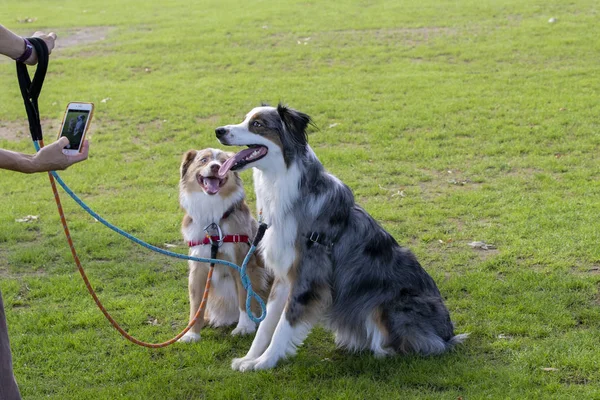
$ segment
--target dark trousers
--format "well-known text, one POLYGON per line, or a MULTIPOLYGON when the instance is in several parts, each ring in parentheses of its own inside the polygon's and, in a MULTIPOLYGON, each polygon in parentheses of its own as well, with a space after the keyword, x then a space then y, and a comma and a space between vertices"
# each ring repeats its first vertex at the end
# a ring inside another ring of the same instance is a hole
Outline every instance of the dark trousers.
POLYGON ((0 292, 0 400, 20 400, 21 398, 19 390, 13 374, 12 358, 9 340, 4 308, 1 291, 0 292))

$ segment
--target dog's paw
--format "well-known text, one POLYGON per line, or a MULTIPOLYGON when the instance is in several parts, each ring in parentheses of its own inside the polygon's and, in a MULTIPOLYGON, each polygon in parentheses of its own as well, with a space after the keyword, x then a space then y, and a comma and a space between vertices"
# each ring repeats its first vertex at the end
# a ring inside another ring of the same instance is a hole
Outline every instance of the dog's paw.
POLYGON ((234 359, 232 363, 232 369, 242 372, 263 370, 270 369, 276 366, 278 359, 261 356, 257 358, 246 358, 248 357, 234 359))
POLYGON ((250 324, 238 324, 235 329, 231 332, 231 335, 245 335, 254 333, 256 330, 256 326, 253 322, 250 324))
POLYGON ((242 372, 250 371, 253 369, 254 363, 256 359, 252 358, 245 357, 241 358, 237 358, 233 359, 231 366, 233 370, 236 370, 242 372))
POLYGON ((191 343, 199 341, 202 338, 199 334, 188 331, 178 340, 178 342, 187 343, 191 343))
POLYGON ((278 359, 276 358, 270 357, 266 357, 263 355, 255 360, 253 367, 254 371, 262 370, 271 369, 275 367, 277 363, 278 359))

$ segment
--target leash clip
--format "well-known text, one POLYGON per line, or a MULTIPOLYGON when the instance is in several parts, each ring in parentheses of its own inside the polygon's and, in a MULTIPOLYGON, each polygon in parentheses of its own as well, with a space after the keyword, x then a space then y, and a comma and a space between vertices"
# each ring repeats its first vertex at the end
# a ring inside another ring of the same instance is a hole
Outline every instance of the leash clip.
POLYGON ((210 230, 216 231, 218 235, 217 247, 218 246, 219 247, 223 244, 224 238, 224 236, 220 227, 218 224, 213 222, 205 227, 204 231, 209 239, 211 245, 214 245, 214 242, 212 236, 209 231, 210 230))

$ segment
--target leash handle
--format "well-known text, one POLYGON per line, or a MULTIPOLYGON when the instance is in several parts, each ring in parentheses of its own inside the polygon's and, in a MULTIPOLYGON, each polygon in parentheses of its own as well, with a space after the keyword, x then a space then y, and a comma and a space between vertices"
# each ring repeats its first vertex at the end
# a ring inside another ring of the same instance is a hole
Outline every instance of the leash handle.
POLYGON ((35 48, 38 60, 36 70, 32 82, 26 64, 16 61, 16 67, 19 85, 28 117, 31 136, 34 142, 43 140, 42 130, 40 120, 38 105, 38 99, 42 89, 48 66, 49 60, 49 53, 46 43, 40 38, 28 38, 32 46, 35 48))

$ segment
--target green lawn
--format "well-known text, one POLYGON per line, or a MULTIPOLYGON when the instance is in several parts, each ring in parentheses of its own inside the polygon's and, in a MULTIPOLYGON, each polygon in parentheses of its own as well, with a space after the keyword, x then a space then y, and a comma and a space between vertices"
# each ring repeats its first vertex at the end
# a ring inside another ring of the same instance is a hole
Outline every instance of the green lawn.
MULTIPOLYGON (((4 297, 17 377, 24 399, 195 399, 200 398, 397 399, 600 399, 600 71, 600 7, 597 1, 518 0, 440 2, 431 0, 377 1, 118 1, 64 0, 59 2, 3 0, 0 10, 0 23, 24 35, 39 30, 54 30, 60 36, 39 103, 48 143, 55 137, 66 103, 77 100, 96 103, 89 160, 60 175, 94 209, 110 221, 157 246, 179 244, 178 252, 186 253, 179 231, 178 172, 181 155, 188 149, 218 146, 213 129, 221 124, 236 123, 259 102, 283 102, 312 116, 318 128, 309 139, 324 165, 354 189, 357 200, 401 242, 411 248, 438 283, 459 333, 470 332, 470 339, 455 352, 436 357, 400 357, 378 360, 367 354, 352 355, 335 349, 330 333, 316 328, 295 358, 270 371, 243 374, 230 370, 231 359, 245 354, 253 338, 231 338, 229 329, 206 329, 200 343, 153 350, 137 347, 121 338, 95 306, 75 268, 64 237, 46 174, 26 175, 0 171, 0 287, 4 297), (475 240, 495 245, 495 250, 479 250, 468 245, 475 240), (25 215, 38 215, 37 222, 16 222, 25 215)), ((102 302, 122 325, 138 338, 159 343, 177 334, 187 323, 187 263, 147 252, 103 227, 63 195, 64 205, 77 249, 102 302)), ((0 148, 33 152, 12 61, 0 60, 0 148)), ((250 171, 242 173, 251 204, 254 200, 250 171)))

